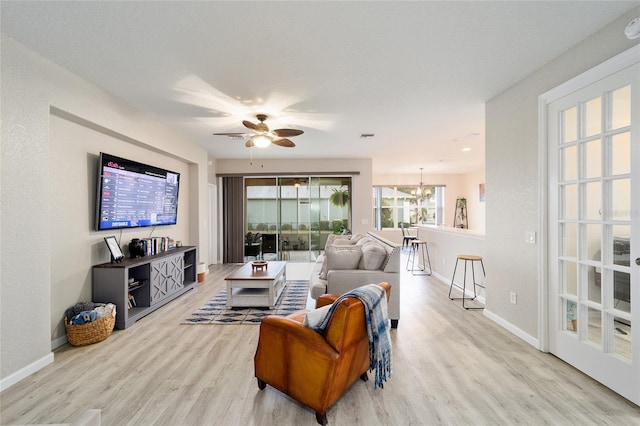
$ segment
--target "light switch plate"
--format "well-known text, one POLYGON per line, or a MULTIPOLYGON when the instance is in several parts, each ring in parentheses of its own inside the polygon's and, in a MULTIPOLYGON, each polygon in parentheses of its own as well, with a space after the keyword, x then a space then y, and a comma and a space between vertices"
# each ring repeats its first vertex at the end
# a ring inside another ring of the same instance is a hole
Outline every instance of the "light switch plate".
POLYGON ((536 232, 534 231, 526 231, 525 234, 525 241, 526 243, 535 244, 536 242, 536 232))

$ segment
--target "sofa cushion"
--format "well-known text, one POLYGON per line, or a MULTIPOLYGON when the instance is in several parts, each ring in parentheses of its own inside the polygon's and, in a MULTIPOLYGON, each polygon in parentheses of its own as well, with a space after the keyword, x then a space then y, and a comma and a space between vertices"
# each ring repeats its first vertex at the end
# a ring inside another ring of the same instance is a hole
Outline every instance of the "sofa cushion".
POLYGON ((362 246, 368 243, 375 242, 374 240, 368 237, 362 237, 356 241, 356 245, 358 246, 362 246))
POLYGON ((329 234, 325 245, 325 251, 328 246, 334 245, 339 239, 341 242, 346 241, 350 241, 350 235, 333 234, 329 234))
POLYGON ((385 262, 387 258, 387 252, 383 246, 379 244, 374 242, 370 242, 362 246, 362 254, 361 259, 358 266, 358 269, 373 270, 380 270, 385 262))
POLYGON ((325 260, 319 277, 326 280, 328 271, 333 270, 346 270, 357 269, 362 253, 361 247, 356 245, 352 246, 339 246, 331 245, 325 251, 325 260))

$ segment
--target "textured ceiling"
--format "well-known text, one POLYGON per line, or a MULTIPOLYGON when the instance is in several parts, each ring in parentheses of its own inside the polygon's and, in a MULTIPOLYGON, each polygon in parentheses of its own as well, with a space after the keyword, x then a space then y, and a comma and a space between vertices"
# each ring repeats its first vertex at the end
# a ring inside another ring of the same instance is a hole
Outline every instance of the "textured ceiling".
POLYGON ((373 158, 374 173, 417 173, 421 166, 426 173, 460 173, 484 167, 484 103, 640 3, 635 1, 553 1, 303 2, 254 2, 172 1, 2 2, 1 18, 2 32, 119 98, 153 116, 204 147, 215 158, 250 158, 242 140, 211 135, 215 132, 243 132, 242 119, 256 122, 255 113, 266 113, 270 128, 291 127, 302 129, 306 133, 292 139, 298 146, 292 149, 273 146, 263 150, 253 149, 253 158, 373 158), (361 139, 361 133, 375 133, 375 138, 361 139))

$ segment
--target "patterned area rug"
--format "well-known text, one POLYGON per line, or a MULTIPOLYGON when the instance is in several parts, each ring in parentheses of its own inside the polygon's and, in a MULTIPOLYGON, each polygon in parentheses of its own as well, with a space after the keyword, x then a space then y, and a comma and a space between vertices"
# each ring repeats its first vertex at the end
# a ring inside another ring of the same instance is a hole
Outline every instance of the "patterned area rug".
POLYGON ((306 308, 309 282, 305 280, 301 281, 287 281, 286 285, 275 306, 274 309, 264 308, 226 308, 226 288, 211 299, 203 306, 195 312, 188 318, 183 321, 184 324, 259 324, 266 315, 274 315, 285 316, 296 311, 301 310, 306 308))

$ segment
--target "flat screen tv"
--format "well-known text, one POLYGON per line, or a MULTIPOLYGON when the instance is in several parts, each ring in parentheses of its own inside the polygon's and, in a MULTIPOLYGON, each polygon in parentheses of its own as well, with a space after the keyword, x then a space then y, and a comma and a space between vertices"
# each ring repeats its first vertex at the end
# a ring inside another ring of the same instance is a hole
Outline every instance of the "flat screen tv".
POLYGON ((157 167, 122 158, 104 153, 100 153, 97 184, 95 230, 103 230, 168 225, 176 225, 180 174, 157 167))

